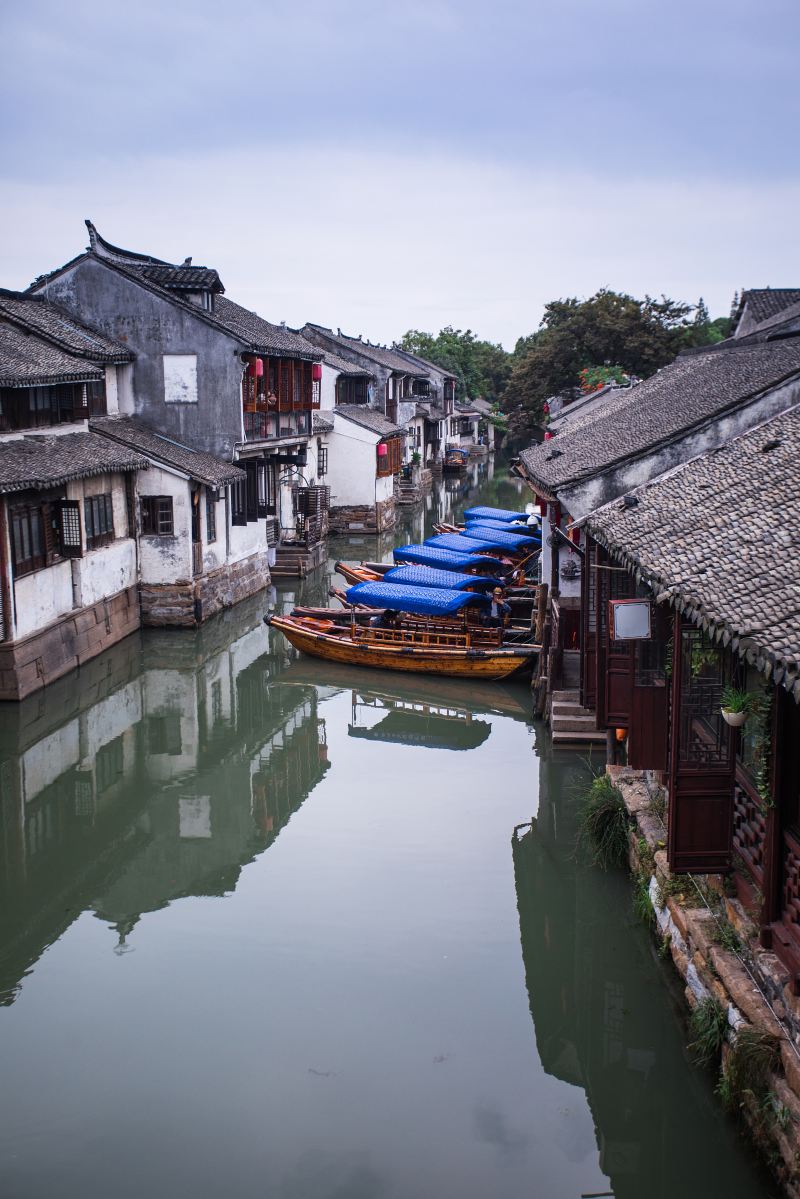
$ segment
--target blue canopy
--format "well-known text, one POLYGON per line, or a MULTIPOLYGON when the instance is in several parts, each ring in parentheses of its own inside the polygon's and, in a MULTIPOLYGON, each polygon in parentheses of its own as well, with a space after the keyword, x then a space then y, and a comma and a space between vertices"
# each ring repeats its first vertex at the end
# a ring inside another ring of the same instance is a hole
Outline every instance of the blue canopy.
POLYGON ((477 523, 469 526, 466 530, 464 535, 471 538, 483 540, 508 549, 525 548, 533 548, 541 545, 541 535, 538 530, 521 532, 508 532, 497 530, 477 523))
POLYGON ((475 528, 465 533, 453 534, 443 534, 427 539, 425 544, 453 550, 466 549, 471 552, 485 552, 490 549, 507 554, 528 549, 534 550, 540 546, 540 540, 524 535, 516 535, 475 528))
POLYGON ((467 569, 476 568, 497 571, 502 569, 502 564, 496 557, 470 554, 462 549, 459 553, 427 545, 411 544, 406 546, 394 548, 393 555, 396 562, 413 562, 436 568, 440 570, 462 572, 467 569))
POLYGON ((505 522, 517 520, 527 520, 528 514, 524 512, 516 512, 499 508, 479 506, 465 510, 464 516, 467 521, 472 518, 477 519, 486 518, 490 520, 505 522))
POLYGON ((383 575, 383 579, 395 585, 402 584, 451 590, 459 590, 476 589, 480 591, 491 591, 494 587, 503 585, 500 579, 433 569, 424 565, 401 565, 391 569, 383 575))
POLYGON ((486 518, 466 518, 466 530, 479 527, 485 529, 510 533, 516 533, 534 535, 539 531, 537 526, 530 526, 523 524, 518 524, 511 522, 502 522, 486 518))
POLYGON ((472 604, 485 610, 491 609, 491 598, 475 593, 386 583, 381 581, 360 583, 349 588, 346 593, 346 600, 350 604, 389 609, 421 615, 439 616, 456 614, 462 609, 472 604))
POLYGON ((460 455, 465 458, 469 458, 469 451, 465 449, 459 447, 455 447, 451 446, 445 450, 445 454, 456 454, 460 455))
MULTIPOLYGON (((501 548, 501 541, 493 539, 491 534, 487 532, 485 536, 476 532, 474 536, 463 534, 439 534, 426 539, 424 545, 440 549, 473 554, 483 554, 492 549, 501 548)), ((502 545, 502 549, 506 550, 510 548, 504 540, 502 545)), ((497 537, 505 537, 502 533, 497 537)))

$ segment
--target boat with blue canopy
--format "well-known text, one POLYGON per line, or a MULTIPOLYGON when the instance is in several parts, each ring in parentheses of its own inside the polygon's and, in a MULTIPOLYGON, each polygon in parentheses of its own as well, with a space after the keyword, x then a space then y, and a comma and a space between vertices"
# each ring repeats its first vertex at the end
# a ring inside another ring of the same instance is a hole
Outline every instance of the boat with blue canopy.
POLYGON ((517 512, 505 509, 482 506, 478 506, 465 510, 464 515, 466 521, 484 519, 506 523, 516 521, 527 522, 529 513, 523 512, 517 512))
MULTIPOLYGON (((409 672, 467 678, 471 680, 501 680, 529 669, 540 651, 527 620, 522 628, 508 622, 507 617, 491 618, 492 597, 474 591, 396 583, 382 578, 350 586, 341 599, 348 607, 308 612, 297 610, 290 616, 266 615, 265 622, 283 633, 293 646, 304 653, 332 662, 409 672)), ((478 576, 467 576, 473 584, 478 576)))
POLYGON ((481 592, 487 592, 504 585, 501 580, 497 578, 459 573, 435 569, 419 564, 407 564, 391 568, 381 578, 394 585, 407 585, 450 590, 471 590, 481 592))
POLYGON ((427 616, 451 616, 468 607, 486 612, 491 608, 491 601, 484 595, 473 592, 454 591, 441 588, 431 588, 389 583, 381 581, 360 583, 350 587, 345 593, 347 604, 385 609, 427 616))
POLYGON ((464 531, 465 536, 490 540, 495 540, 499 546, 509 546, 514 545, 520 547, 541 545, 541 535, 538 530, 527 530, 523 532, 514 532, 499 530, 477 523, 467 527, 464 531))
POLYGON ((467 552, 462 548, 460 553, 426 544, 411 544, 393 549, 393 557, 396 562, 412 562, 443 570, 459 572, 477 570, 503 571, 503 565, 498 558, 487 554, 479 555, 467 552))
POLYGON ((483 517, 471 517, 466 519, 466 526, 453 526, 459 527, 461 531, 465 531, 472 527, 478 526, 511 533, 524 533, 529 532, 535 535, 539 528, 538 523, 530 524, 519 522, 505 522, 483 517))
POLYGON ((532 538, 520 535, 504 534, 500 532, 476 530, 474 534, 458 533, 438 534, 425 540, 425 544, 438 548, 455 551, 464 550, 470 553, 484 553, 488 550, 495 550, 506 554, 538 549, 540 543, 532 538))

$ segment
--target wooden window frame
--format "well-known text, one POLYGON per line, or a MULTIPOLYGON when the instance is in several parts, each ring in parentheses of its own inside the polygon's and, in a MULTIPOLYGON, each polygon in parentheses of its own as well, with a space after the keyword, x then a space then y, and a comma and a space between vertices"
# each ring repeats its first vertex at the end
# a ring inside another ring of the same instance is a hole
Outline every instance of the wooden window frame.
POLYGON ((378 445, 383 444, 387 445, 387 455, 380 455, 376 445, 376 477, 388 477, 400 472, 403 462, 403 439, 399 437, 391 437, 382 440, 378 445))
POLYGON ((106 492, 95 495, 84 497, 84 523, 87 551, 101 548, 113 542, 115 538, 113 518, 113 501, 111 492, 106 492))
POLYGON ((206 486, 205 491, 206 515, 206 540, 207 544, 212 544, 216 542, 217 538, 216 513, 217 494, 212 488, 206 486))
POLYGON ((246 480, 237 480, 230 484, 231 504, 231 524, 235 526, 245 526, 247 523, 247 495, 246 480))
POLYGON ((172 496, 140 496, 140 510, 141 530, 142 536, 161 537, 174 537, 174 508, 172 496))

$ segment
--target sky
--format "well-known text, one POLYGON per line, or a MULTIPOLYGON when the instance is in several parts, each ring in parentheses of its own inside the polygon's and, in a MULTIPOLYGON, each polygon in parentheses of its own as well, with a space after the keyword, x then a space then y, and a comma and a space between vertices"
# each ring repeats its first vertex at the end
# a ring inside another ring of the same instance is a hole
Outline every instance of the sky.
POLYGON ((703 296, 713 316, 727 315, 737 288, 800 285, 796 212, 800 211, 800 91, 796 83, 800 14, 798 0, 405 0, 397 5, 374 0, 141 0, 125 6, 105 0, 7 0, 1 8, 0 286, 20 288, 86 248, 86 217, 114 244, 180 263, 187 256, 219 270, 228 296, 269 319, 299 326, 308 320, 388 343, 410 329, 467 328, 508 348, 538 326, 549 299, 589 296, 602 287, 695 302, 703 296))

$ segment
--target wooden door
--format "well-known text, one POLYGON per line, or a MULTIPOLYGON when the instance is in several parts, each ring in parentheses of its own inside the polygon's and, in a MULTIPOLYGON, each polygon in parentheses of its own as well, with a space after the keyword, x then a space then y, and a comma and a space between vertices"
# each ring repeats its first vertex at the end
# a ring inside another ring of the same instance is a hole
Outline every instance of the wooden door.
POLYGON ((668 832, 668 856, 670 868, 677 872, 714 873, 730 870, 733 832, 734 761, 731 732, 721 717, 721 692, 724 681, 722 661, 699 628, 682 621, 676 613, 674 631, 668 832))

